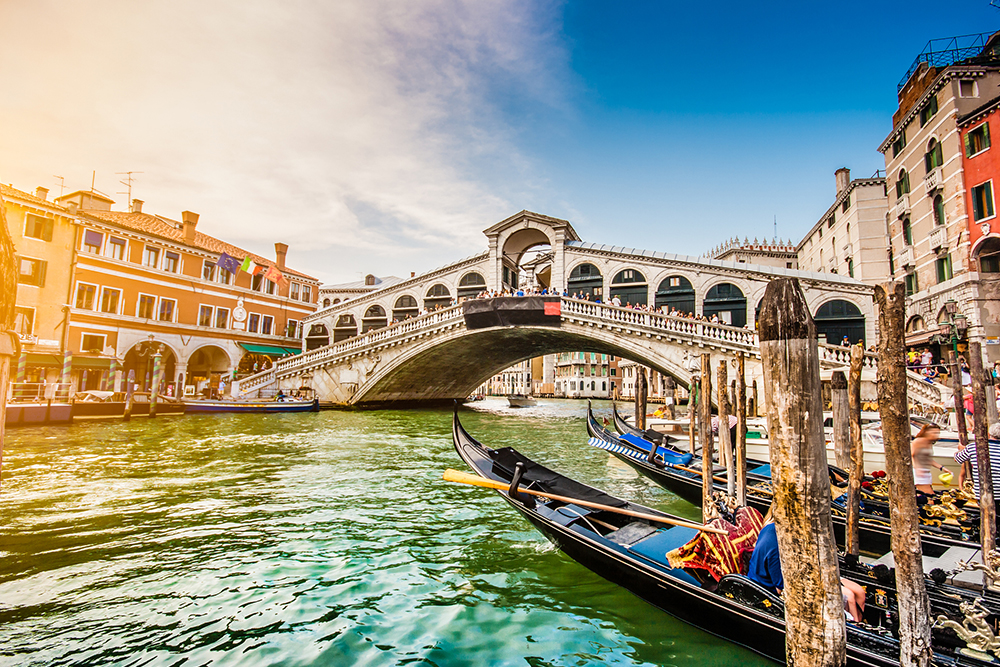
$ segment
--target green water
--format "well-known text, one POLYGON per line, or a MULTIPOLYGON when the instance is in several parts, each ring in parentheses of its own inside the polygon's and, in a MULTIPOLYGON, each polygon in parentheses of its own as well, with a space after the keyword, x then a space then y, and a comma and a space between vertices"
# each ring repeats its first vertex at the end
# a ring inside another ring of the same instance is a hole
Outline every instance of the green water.
MULTIPOLYGON (((206 415, 7 430, 0 498, 0 665, 306 665, 708 665, 767 664, 761 658, 685 625, 581 567, 558 551, 492 492, 439 481, 445 468, 464 468, 451 446, 449 411, 421 410, 271 415, 206 415)), ((553 468, 627 498, 697 518, 695 509, 585 443, 584 402, 552 401, 518 411, 495 399, 463 412, 463 422, 472 434, 490 446, 512 445, 553 468)))

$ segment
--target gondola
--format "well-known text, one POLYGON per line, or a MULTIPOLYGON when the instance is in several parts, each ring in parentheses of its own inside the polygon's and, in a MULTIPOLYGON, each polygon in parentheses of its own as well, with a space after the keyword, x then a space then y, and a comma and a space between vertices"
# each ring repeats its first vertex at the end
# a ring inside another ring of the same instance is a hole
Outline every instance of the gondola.
MULTIPOLYGON (((663 512, 619 499, 537 464, 510 447, 495 450, 482 445, 463 429, 456 410, 453 420, 453 443, 460 457, 481 478, 509 485, 509 490, 497 492, 559 548, 578 563, 681 620, 779 662, 785 661, 783 600, 741 574, 724 575, 715 586, 706 587, 688 570, 669 566, 665 553, 692 540, 698 530, 677 526, 669 527, 610 511, 589 509, 572 503, 550 500, 535 500, 517 490, 522 488, 538 490, 626 510, 667 517, 663 512)), ((874 625, 890 617, 881 613, 876 597, 889 591, 869 591, 870 602, 866 604, 865 619, 869 624, 847 623, 847 659, 849 665, 899 665, 899 645, 890 626, 874 625)), ((934 630, 936 665, 983 665, 992 663, 960 652, 961 642, 954 641, 948 630, 934 630)))
MULTIPOLYGON (((606 450, 641 474, 699 507, 702 501, 702 457, 692 457, 686 465, 679 466, 671 461, 678 453, 669 443, 657 446, 655 457, 651 460, 649 455, 651 443, 637 435, 643 433, 629 425, 614 411, 616 427, 625 431, 627 440, 615 435, 599 424, 588 406, 587 426, 590 445, 606 450)), ((939 558, 950 548, 979 549, 978 512, 971 512, 962 524, 945 523, 933 517, 927 518, 920 531, 925 556, 939 558)), ((859 540, 862 551, 870 553, 885 553, 891 549, 891 530, 888 506, 884 502, 868 499, 859 524, 859 540)), ((770 466, 767 462, 747 460, 747 503, 764 513, 771 503, 770 466)), ((845 495, 833 502, 833 523, 838 543, 843 544, 846 522, 845 495)), ((713 476, 717 478, 713 485, 716 491, 725 490, 725 484, 717 479, 726 475, 725 468, 715 467, 713 476)), ((832 475, 841 485, 846 477, 846 472, 831 466, 832 475)))
POLYGON ((187 413, 279 413, 316 412, 320 409, 318 399, 257 400, 239 401, 217 400, 189 400, 184 400, 187 413))

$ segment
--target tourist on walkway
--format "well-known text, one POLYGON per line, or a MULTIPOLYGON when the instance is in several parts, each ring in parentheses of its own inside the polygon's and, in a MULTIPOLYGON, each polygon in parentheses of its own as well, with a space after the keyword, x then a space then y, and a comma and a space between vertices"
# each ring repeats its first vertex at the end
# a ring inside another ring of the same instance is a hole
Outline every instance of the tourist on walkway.
POLYGON ((917 492, 933 496, 934 492, 932 487, 933 481, 931 468, 935 467, 942 471, 946 471, 945 467, 935 462, 933 458, 933 447, 940 435, 940 428, 935 424, 925 424, 911 443, 911 455, 913 464, 914 478, 917 492))

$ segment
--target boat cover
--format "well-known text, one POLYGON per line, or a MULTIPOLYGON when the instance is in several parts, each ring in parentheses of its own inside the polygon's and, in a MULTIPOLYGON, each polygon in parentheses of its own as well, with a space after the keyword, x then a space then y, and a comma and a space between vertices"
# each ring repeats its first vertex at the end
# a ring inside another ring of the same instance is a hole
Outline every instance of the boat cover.
MULTIPOLYGON (((691 454, 674 451, 669 449, 659 448, 656 452, 661 455, 666 463, 677 465, 687 465, 693 458, 691 454)), ((637 436, 630 434, 619 435, 619 439, 644 450, 648 453, 651 443, 637 436)))

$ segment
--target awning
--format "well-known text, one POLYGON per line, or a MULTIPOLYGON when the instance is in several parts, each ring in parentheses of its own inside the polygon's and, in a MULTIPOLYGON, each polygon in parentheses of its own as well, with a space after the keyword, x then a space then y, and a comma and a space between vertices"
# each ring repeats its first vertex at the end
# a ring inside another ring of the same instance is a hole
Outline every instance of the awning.
POLYGON ((931 342, 931 339, 938 334, 938 330, 933 330, 929 331, 915 332, 905 336, 905 346, 912 346, 925 345, 931 342))
POLYGON ((27 358, 27 366, 54 366, 61 367, 62 363, 62 357, 56 355, 32 353, 28 353, 27 358))
POLYGON ((247 351, 251 353, 264 355, 272 357, 280 357, 297 354, 301 354, 301 348, 293 348, 281 346, 265 345, 260 344, 239 342, 238 344, 247 351))
POLYGON ((110 369, 112 359, 103 357, 90 357, 74 356, 72 359, 72 368, 78 368, 101 369, 110 369))

